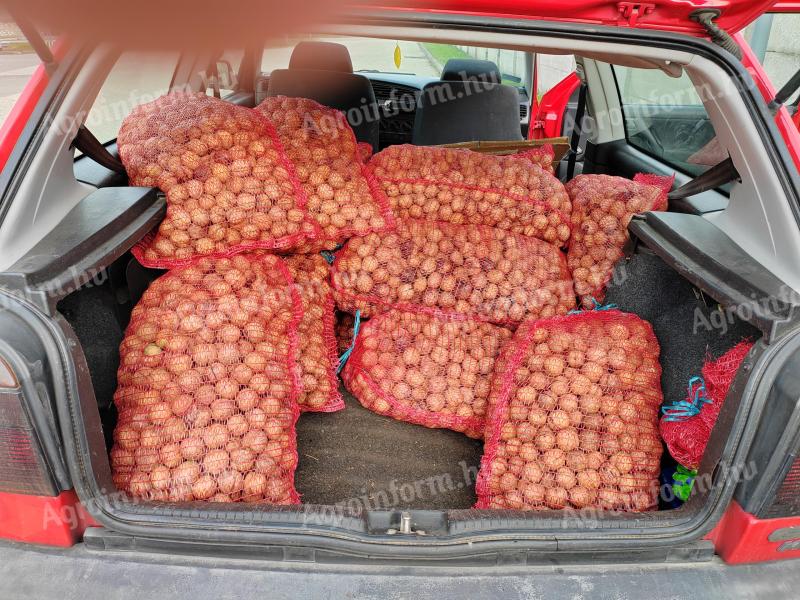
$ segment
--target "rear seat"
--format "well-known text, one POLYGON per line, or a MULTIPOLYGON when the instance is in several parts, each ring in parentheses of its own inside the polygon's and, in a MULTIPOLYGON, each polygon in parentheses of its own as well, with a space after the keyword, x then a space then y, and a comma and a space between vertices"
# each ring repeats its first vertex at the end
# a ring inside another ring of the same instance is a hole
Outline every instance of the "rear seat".
POLYGON ((501 75, 498 66, 493 61, 463 59, 451 59, 445 64, 440 81, 427 84, 422 90, 416 113, 413 134, 413 143, 417 145, 430 145, 479 140, 522 140, 519 112, 519 92, 512 87, 501 84, 501 75))
POLYGON ((352 62, 347 48, 340 44, 325 42, 301 42, 294 48, 288 69, 277 69, 270 73, 267 96, 285 96, 310 98, 326 106, 342 110, 347 117, 358 141, 370 143, 377 152, 379 141, 379 130, 378 109, 374 93, 369 79, 353 73, 352 62))

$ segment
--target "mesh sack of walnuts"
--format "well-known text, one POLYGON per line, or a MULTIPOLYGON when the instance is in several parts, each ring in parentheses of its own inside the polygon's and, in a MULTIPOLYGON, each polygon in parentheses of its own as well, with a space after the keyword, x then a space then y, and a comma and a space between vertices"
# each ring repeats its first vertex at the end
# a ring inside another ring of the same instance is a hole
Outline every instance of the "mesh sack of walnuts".
POLYGON ((486 407, 495 360, 505 342, 511 338, 511 331, 499 326, 466 318, 457 318, 397 311, 390 311, 371 319, 361 327, 354 349, 342 373, 344 383, 362 405, 374 412, 427 427, 452 429, 479 440, 484 436, 486 407))
POLYGON ((307 212, 307 199, 273 127, 263 115, 253 110, 201 95, 172 93, 135 109, 123 122, 118 139, 121 159, 133 185, 157 186, 165 193, 168 206, 166 216, 156 231, 137 244, 132 252, 145 267, 170 268, 187 264, 199 256, 228 256, 251 249, 292 249, 320 231, 307 212))
POLYGON ((332 412, 344 408, 344 403, 338 389, 337 367, 338 363, 337 344, 334 333, 334 322, 335 302, 328 281, 329 265, 320 254, 302 254, 286 257, 286 263, 299 291, 303 305, 303 317, 299 326, 299 350, 297 359, 301 372, 303 387, 299 400, 301 411, 332 412))
POLYGON ((667 209, 667 192, 672 184, 672 178, 649 175, 637 175, 633 181, 619 177, 603 175, 578 175, 566 185, 573 204, 573 230, 568 249, 568 264, 573 276, 576 292, 585 308, 592 308, 596 301, 601 303, 605 296, 605 289, 612 276, 614 266, 624 255, 624 249, 630 238, 627 229, 629 222, 635 214, 647 211, 663 211, 667 209))
POLYGON ((547 317, 566 313, 575 306, 575 297, 564 254, 556 247, 540 240, 485 226, 465 225, 408 219, 398 221, 397 231, 351 238, 338 253, 332 268, 332 283, 338 307, 349 312, 360 310, 364 318, 394 308, 417 313, 470 316, 475 319, 506 325, 514 325, 529 317, 547 317))
POLYGON ((263 114, 273 123, 289 158, 292 162, 308 200, 307 208, 321 230, 321 239, 304 246, 301 251, 332 249, 340 242, 351 237, 388 229, 393 226, 393 217, 385 194, 364 165, 361 149, 345 116, 338 110, 326 107, 310 99, 276 96, 265 99, 255 110, 263 114))
POLYGON ((285 264, 272 255, 244 254, 232 258, 200 259, 193 265, 173 269, 152 283, 134 310, 120 348, 120 364, 114 401, 120 416, 113 434, 114 444, 110 455, 113 479, 118 488, 140 498, 165 501, 262 502, 282 505, 300 502, 293 481, 297 462, 295 426, 299 411, 297 402, 301 387, 296 360, 302 304, 285 264))
POLYGON ((535 510, 590 507, 604 510, 643 511, 656 507, 662 445, 658 429, 659 410, 662 403, 660 349, 650 324, 634 315, 613 311, 589 311, 567 316, 523 323, 504 352, 502 371, 498 370, 490 395, 485 447, 476 487, 478 498, 476 508, 535 510))
POLYGON ((559 247, 565 246, 570 236, 571 203, 562 183, 532 160, 520 155, 498 156, 462 149, 398 145, 387 148, 371 158, 369 166, 389 198, 392 209, 398 218, 412 218, 461 224, 492 226, 518 234, 542 239, 559 247))

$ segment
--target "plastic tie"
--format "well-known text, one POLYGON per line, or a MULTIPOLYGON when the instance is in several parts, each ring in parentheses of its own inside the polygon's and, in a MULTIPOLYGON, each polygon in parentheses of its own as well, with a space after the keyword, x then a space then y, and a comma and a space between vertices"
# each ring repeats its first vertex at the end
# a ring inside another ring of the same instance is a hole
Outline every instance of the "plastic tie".
POLYGON ((339 363, 337 369, 337 374, 340 373, 352 353, 355 346, 360 327, 360 310, 356 310, 354 319, 353 336, 351 344, 339 358, 339 363))
POLYGON ((321 251, 320 254, 330 266, 334 263, 336 256, 335 252, 342 248, 342 244, 338 244, 334 249, 329 251, 325 250, 321 251))
POLYGON ((684 400, 662 407, 661 411, 664 416, 664 420, 668 422, 681 422, 686 420, 699 414, 703 405, 709 404, 713 401, 707 397, 705 381, 702 377, 696 376, 689 379, 688 390, 688 395, 691 400, 684 400))
MULTIPOLYGON (((594 297, 591 297, 591 300, 594 305, 589 311, 604 311, 617 310, 618 306, 614 303, 610 303, 605 305, 601 305, 594 297)), ((567 314, 580 314, 588 311, 584 309, 573 309, 567 314)))

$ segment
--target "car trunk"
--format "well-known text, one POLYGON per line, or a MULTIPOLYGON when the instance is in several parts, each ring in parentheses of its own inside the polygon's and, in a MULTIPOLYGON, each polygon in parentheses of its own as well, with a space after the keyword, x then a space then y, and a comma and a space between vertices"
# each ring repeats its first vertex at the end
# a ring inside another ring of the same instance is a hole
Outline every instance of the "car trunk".
MULTIPOLYGON (((299 464, 294 481, 305 504, 345 507, 362 512, 366 510, 419 509, 447 511, 470 508, 475 502, 475 479, 484 444, 453 431, 427 428, 391 419, 366 410, 342 387, 347 408, 335 413, 302 413, 297 425, 299 464)), ((711 314, 718 306, 644 246, 619 266, 605 301, 651 322, 661 347, 662 381, 665 402, 685 399, 689 377, 698 373, 707 355, 719 356, 744 338, 758 340, 760 331, 734 317, 721 322, 711 314)), ((116 372, 119 360, 118 348, 133 307, 147 282, 161 272, 143 269, 127 254, 110 267, 106 281, 71 294, 58 304, 58 310, 71 325, 85 353, 97 402, 105 449, 109 451, 117 414, 112 399, 116 384, 116 372)), ((665 451, 664 466, 675 466, 665 451)), ((710 448, 710 455, 722 449, 710 448)))
MULTIPOLYGON (((698 374, 707 356, 719 356, 745 338, 757 342, 733 385, 699 469, 695 491, 689 501, 678 508, 663 499, 657 510, 643 513, 544 511, 475 511, 475 482, 484 444, 446 429, 430 429, 384 417, 367 410, 342 387, 346 408, 336 413, 303 413, 297 424, 298 466, 294 481, 303 503, 296 506, 146 502, 119 493, 112 481, 108 454, 117 417, 113 401, 121 341, 132 310, 149 283, 163 273, 141 267, 128 251, 163 218, 164 199, 124 186, 101 188, 81 200, 103 193, 96 206, 119 200, 121 208, 97 228, 82 222, 74 232, 62 223, 61 246, 40 254, 58 257, 56 266, 23 265, 29 272, 0 282, 37 290, 32 298, 56 317, 65 345, 72 344, 71 398, 57 409, 76 491, 102 527, 88 531, 86 540, 100 548, 145 548, 287 557, 315 562, 356 556, 395 561, 399 558, 445 561, 454 558, 470 564, 501 561, 483 552, 497 550, 512 564, 526 564, 516 554, 537 551, 549 562, 554 551, 603 553, 610 560, 631 560, 625 550, 655 548, 652 560, 711 558, 714 549, 702 538, 730 500, 738 474, 729 471, 747 423, 747 410, 762 371, 755 368, 772 351, 772 343, 793 324, 776 311, 753 309, 745 312, 723 309, 773 296, 782 283, 702 215, 667 213, 668 218, 637 217, 630 228, 638 242, 618 266, 604 301, 651 323, 661 348, 662 387, 665 403, 686 399, 690 377, 698 374), (96 267, 102 269, 95 278, 53 304, 45 284, 74 272, 89 272, 96 267)), ((627 176, 618 165, 604 164, 596 158, 596 171, 627 176)), ((665 451, 662 465, 665 472, 676 465, 665 451)), ((675 41, 665 35, 658 39, 664 46, 675 41)), ((673 45, 685 52, 683 39, 673 45)))

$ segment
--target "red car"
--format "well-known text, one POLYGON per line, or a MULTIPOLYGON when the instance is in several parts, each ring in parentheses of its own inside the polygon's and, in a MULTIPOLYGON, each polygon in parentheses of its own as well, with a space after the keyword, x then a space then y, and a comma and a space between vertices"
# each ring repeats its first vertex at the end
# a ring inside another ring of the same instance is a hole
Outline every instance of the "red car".
POLYGON ((0 598, 209 597, 402 597, 795 598, 800 582, 800 423, 800 135, 789 113, 776 93, 738 32, 773 5, 769 1, 666 0, 659 2, 415 0, 400 4, 361 3, 357 6, 282 7, 277 3, 240 2, 180 9, 149 2, 119 8, 11 3, 11 12, 42 61, 0 131, 0 539, 0 598), (684 400, 687 382, 709 354, 718 356, 744 338, 753 342, 720 411, 688 501, 680 505, 662 499, 657 510, 646 512, 473 510, 482 443, 451 431, 418 427, 368 412, 348 395, 344 411, 303 415, 297 423, 298 466, 295 481, 304 503, 291 506, 136 500, 115 487, 108 458, 118 411, 113 403, 120 344, 136 301, 160 273, 140 266, 129 251, 165 217, 166 201, 154 188, 132 187, 119 162, 115 139, 120 122, 134 107, 172 89, 200 91, 249 108, 274 95, 305 96, 345 112, 357 137, 375 152, 397 144, 431 145, 474 140, 515 140, 569 134, 571 149, 556 168, 563 181, 580 172, 632 177, 639 172, 675 176, 668 212, 646 212, 630 221, 631 250, 608 289, 607 301, 650 321, 660 344, 664 399, 684 400), (426 91, 460 81, 447 64, 488 79, 493 93, 432 104, 426 91), (539 99, 541 67, 574 55, 576 74, 539 99), (354 119, 350 110, 365 108, 372 118, 354 119), (571 97, 575 116, 564 118, 571 97), (59 34, 53 46, 43 32, 59 34))

